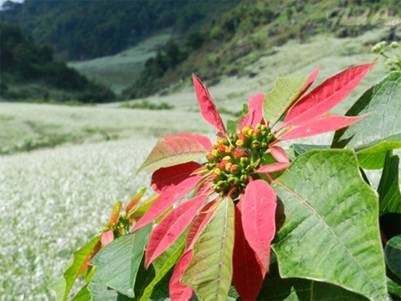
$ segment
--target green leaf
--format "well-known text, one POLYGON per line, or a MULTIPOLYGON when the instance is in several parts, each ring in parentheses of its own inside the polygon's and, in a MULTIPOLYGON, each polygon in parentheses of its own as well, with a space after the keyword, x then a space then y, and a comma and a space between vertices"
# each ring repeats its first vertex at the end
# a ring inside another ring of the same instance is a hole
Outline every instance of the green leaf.
POLYGON ((387 138, 390 141, 383 141, 370 147, 360 150, 357 153, 359 163, 362 168, 374 170, 375 169, 382 169, 384 165, 387 152, 391 151, 391 150, 399 148, 401 144, 396 141, 401 141, 401 135, 394 135, 394 136, 387 138))
POLYGON ((133 301, 137 299, 130 298, 124 295, 119 293, 115 290, 98 283, 94 283, 90 282, 88 286, 88 290, 90 293, 91 297, 90 301, 133 301))
POLYGON ((399 156, 393 155, 389 152, 386 157, 384 166, 378 189, 380 205, 380 214, 382 215, 388 213, 401 213, 401 196, 399 180, 399 156))
POLYGON ((277 265, 271 265, 269 273, 265 281, 261 291, 258 297, 258 300, 269 301, 307 301, 311 300, 316 301, 366 301, 369 300, 360 295, 353 293, 342 288, 328 283, 320 282, 307 279, 292 278, 284 279, 279 276, 277 265))
POLYGON ((401 72, 392 72, 380 82, 366 91, 350 109, 346 115, 352 116, 366 114, 368 115, 362 120, 345 129, 336 132, 332 146, 339 147, 349 146, 358 150, 358 156, 362 167, 372 169, 377 169, 381 168, 384 161, 384 156, 387 151, 401 147, 401 72))
POLYGON ((71 264, 68 268, 64 273, 64 279, 61 279, 53 283, 50 288, 56 292, 56 300, 67 300, 68 296, 73 285, 75 281, 78 277, 80 275, 80 271, 82 266, 90 255, 98 242, 99 242, 101 236, 96 236, 89 242, 84 246, 75 252, 73 256, 73 260, 71 264))
POLYGON ((168 273, 177 261, 181 255, 184 247, 186 234, 186 230, 173 245, 169 247, 166 251, 157 258, 152 263, 155 270, 155 276, 152 280, 146 287, 139 301, 145 301, 149 300, 152 295, 153 291, 155 287, 168 273))
POLYGON ((273 187, 284 204, 286 220, 283 226, 277 234, 273 248, 277 256, 282 277, 306 278, 329 283, 340 286, 353 292, 363 295, 372 300, 385 300, 387 295, 385 280, 385 270, 384 257, 380 239, 378 216, 378 201, 375 192, 362 179, 354 152, 350 150, 317 150, 306 153, 295 160, 288 170, 273 183, 273 187))
POLYGON ((90 292, 91 296, 91 301, 117 301, 117 292, 114 290, 110 289, 103 285, 98 283, 91 282, 88 286, 88 291, 90 292))
POLYGON ((81 288, 79 292, 70 300, 73 301, 87 301, 91 300, 91 295, 89 290, 88 289, 86 285, 85 286, 81 288))
POLYGON ((322 145, 304 144, 292 144, 290 147, 290 153, 293 153, 293 159, 309 151, 314 150, 325 149, 329 149, 330 147, 330 145, 322 145))
POLYGON ((391 272, 401 279, 401 235, 398 235, 393 237, 386 243, 385 250, 385 256, 387 265, 391 272))
POLYGON ((160 168, 165 167, 173 166, 174 165, 191 161, 195 161, 206 154, 207 150, 208 151, 202 143, 194 139, 180 136, 179 134, 175 136, 170 136, 169 138, 165 138, 159 141, 148 156, 138 171, 143 171, 152 172, 160 168))
POLYGON ((84 275, 85 281, 86 284, 85 284, 71 300, 72 301, 88 301, 92 299, 92 298, 89 288, 88 290, 88 286, 94 274, 95 270, 96 269, 92 268, 88 270, 88 272, 84 275))
POLYGON ((387 285, 389 293, 398 297, 401 297, 401 285, 400 285, 392 280, 393 279, 387 278, 387 285))
POLYGON ((228 199, 224 199, 219 205, 211 220, 206 227, 198 240, 195 244, 193 252, 194 252, 193 258, 184 276, 182 282, 193 288, 199 300, 203 300, 226 301, 230 287, 232 275, 232 256, 234 240, 234 208, 232 200, 228 199))
POLYGON ((264 117, 273 125, 277 122, 299 96, 308 80, 308 76, 297 76, 299 77, 279 78, 275 81, 273 89, 266 95, 264 105, 264 117))
POLYGON ((56 297, 56 301, 59 301, 64 300, 64 296, 66 288, 66 282, 64 278, 60 278, 51 282, 49 286, 49 289, 55 293, 56 297))
POLYGON ((131 297, 135 296, 134 290, 137 273, 142 259, 146 242, 151 229, 151 224, 134 233, 123 236, 115 240, 102 249, 92 260, 92 264, 96 266, 96 271, 92 279, 92 282, 97 284, 112 288, 125 295, 131 297))
MULTIPOLYGON (((155 270, 152 264, 148 269, 145 269, 144 264, 144 255, 138 271, 134 290, 135 292, 135 298, 132 300, 138 301, 144 293, 146 288, 148 287, 155 277, 155 270)), ((168 287, 170 278, 172 273, 169 271, 162 280, 157 283, 153 289, 152 295, 149 301, 157 301, 168 300, 169 294, 168 287)))

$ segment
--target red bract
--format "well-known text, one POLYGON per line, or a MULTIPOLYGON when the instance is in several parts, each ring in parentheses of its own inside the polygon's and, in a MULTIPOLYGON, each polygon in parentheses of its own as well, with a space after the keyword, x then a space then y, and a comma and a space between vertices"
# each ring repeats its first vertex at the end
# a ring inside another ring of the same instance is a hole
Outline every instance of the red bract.
POLYGON ((197 183, 201 180, 202 176, 192 176, 185 179, 181 182, 173 186, 169 186, 165 189, 161 191, 159 198, 155 201, 153 205, 144 215, 137 223, 133 229, 134 231, 152 222, 178 201, 191 191, 197 183))
POLYGON ((113 230, 109 230, 105 232, 101 235, 101 245, 104 246, 105 246, 109 243, 114 240, 114 235, 113 230))
POLYGON ((160 192, 170 186, 175 186, 190 176, 195 170, 199 169, 202 165, 195 162, 186 162, 188 163, 179 164, 172 167, 162 168, 153 173, 151 181, 152 187, 156 192, 160 192))
POLYGON ((329 111, 349 95, 373 66, 373 64, 367 64, 350 68, 330 78, 325 81, 304 97, 289 111, 284 120, 283 126, 287 126, 301 124, 317 117, 329 111))
POLYGON ((245 237, 241 219, 241 212, 237 203, 235 210, 235 238, 233 256, 233 283, 236 289, 243 300, 255 300, 262 285, 264 278, 264 274, 256 258, 255 253, 247 241, 245 237))
POLYGON ((200 79, 195 75, 192 76, 196 93, 200 107, 202 115, 203 115, 204 119, 217 129, 221 134, 227 134, 222 120, 219 113, 218 113, 214 104, 212 101, 208 91, 204 86, 200 79))
POLYGON ((285 151, 277 145, 280 141, 306 137, 340 129, 356 122, 362 118, 330 115, 328 111, 348 96, 373 65, 369 64, 350 68, 327 80, 309 93, 304 95, 317 77, 318 69, 313 71, 295 98, 287 106, 283 123, 277 127, 264 117, 264 94, 259 94, 249 98, 248 112, 241 120, 235 132, 228 134, 207 90, 198 77, 193 76, 194 86, 203 117, 217 130, 217 142, 212 144, 207 137, 188 133, 167 136, 157 145, 145 163, 145 167, 156 166, 152 179, 152 186, 160 195, 158 199, 137 223, 134 230, 138 229, 168 213, 152 231, 146 250, 146 266, 166 250, 188 228, 184 252, 176 265, 170 284, 170 296, 173 301, 189 300, 194 291, 180 281, 196 254, 192 250, 223 199, 236 203, 235 224, 235 235, 233 257, 233 283, 243 300, 255 300, 270 265, 270 245, 276 231, 276 193, 270 185, 279 172, 284 170, 289 166, 290 162, 285 151), (192 162, 199 153, 204 154, 204 163, 192 162), (159 162, 166 162, 166 166, 160 166, 159 162), (171 164, 172 161, 180 163, 171 164))
POLYGON ((166 250, 174 242, 190 223, 195 215, 196 216, 201 206, 206 199, 206 195, 198 195, 198 196, 185 202, 173 210, 158 224, 152 232, 147 245, 147 250, 145 260, 145 267, 148 267, 152 261, 166 250))
POLYGON ((262 180, 257 180, 249 182, 244 194, 240 197, 239 206, 241 213, 241 221, 245 237, 250 246, 254 251, 263 276, 267 273, 270 261, 270 245, 275 233, 276 194, 269 184, 262 180))

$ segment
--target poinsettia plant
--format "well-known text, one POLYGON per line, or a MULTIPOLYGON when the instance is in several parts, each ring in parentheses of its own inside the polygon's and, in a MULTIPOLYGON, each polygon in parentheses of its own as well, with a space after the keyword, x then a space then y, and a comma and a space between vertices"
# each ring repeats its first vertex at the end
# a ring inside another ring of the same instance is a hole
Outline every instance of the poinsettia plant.
POLYGON ((350 94, 374 65, 368 64, 349 68, 326 80, 308 93, 318 74, 317 68, 310 75, 278 79, 270 92, 250 97, 247 109, 240 119, 225 126, 207 89, 197 76, 192 77, 202 117, 217 130, 214 144, 206 135, 184 133, 166 136, 158 142, 139 170, 152 172, 151 185, 156 194, 134 218, 116 214, 104 229, 101 241, 108 243, 89 263, 96 271, 85 287, 89 300, 113 291, 111 299, 160 300, 168 295, 171 300, 184 301, 194 297, 200 300, 226 300, 233 297, 242 300, 328 300, 334 296, 342 300, 384 300, 401 293, 398 269, 400 250, 398 237, 379 225, 379 216, 387 214, 401 214, 401 197, 398 180, 398 157, 391 151, 401 147, 401 110, 399 104, 401 97, 401 73, 391 73, 382 81, 367 91, 344 116, 332 114, 331 110, 350 94), (331 146, 295 144, 285 150, 289 140, 308 137, 337 130, 331 146), (366 174, 371 169, 383 169, 383 174, 376 194, 366 174), (386 278, 385 262, 382 245, 388 247, 387 265, 390 272, 386 278), (384 113, 392 117, 386 121, 384 113))
POLYGON ((341 101, 351 92, 372 66, 368 64, 351 68, 327 80, 297 102, 315 80, 319 70, 314 70, 282 110, 272 118, 263 93, 250 98, 248 105, 248 112, 240 121, 236 130, 231 133, 227 132, 220 116, 207 90, 199 78, 193 75, 193 80, 198 101, 204 119, 216 129, 218 140, 214 145, 204 136, 186 133, 168 136, 158 143, 145 162, 143 168, 156 170, 152 176, 152 187, 160 194, 159 198, 138 222, 133 229, 136 230, 154 221, 166 211, 194 190, 194 196, 177 205, 152 231, 145 251, 145 267, 149 267, 153 260, 159 256, 178 239, 181 234, 189 227, 184 251, 176 266, 170 282, 170 296, 172 300, 188 300, 195 290, 198 296, 216 295, 216 300, 222 295, 227 295, 231 284, 226 281, 224 285, 214 284, 212 279, 206 279, 212 283, 205 291, 204 283, 198 283, 189 277, 182 281, 185 274, 199 278, 202 265, 193 250, 204 229, 219 209, 223 212, 220 223, 224 230, 223 236, 233 236, 222 243, 222 249, 232 258, 221 267, 217 274, 225 272, 227 278, 233 278, 233 283, 241 298, 245 300, 254 300, 258 294, 270 263, 270 245, 276 231, 276 193, 269 183, 274 179, 273 173, 287 168, 289 163, 286 153, 278 144, 282 141, 310 136, 346 127, 361 119, 361 117, 347 117, 328 114, 328 111, 341 101), (196 159, 203 154, 206 160, 200 164, 189 160, 196 159), (276 127, 277 121, 284 114, 284 122, 276 127), (244 273, 244 268, 251 270, 251 275, 244 273), (189 153, 195 157, 188 158, 189 153))

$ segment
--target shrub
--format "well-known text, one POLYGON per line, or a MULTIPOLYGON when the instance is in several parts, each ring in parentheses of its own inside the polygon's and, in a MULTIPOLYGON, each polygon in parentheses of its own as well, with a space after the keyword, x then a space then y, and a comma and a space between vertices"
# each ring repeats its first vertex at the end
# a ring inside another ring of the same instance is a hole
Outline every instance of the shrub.
POLYGON ((228 296, 245 300, 306 299, 313 300, 386 300, 400 296, 400 234, 380 226, 379 219, 387 214, 401 214, 401 197, 398 175, 400 158, 391 152, 401 146, 401 113, 399 103, 401 95, 401 72, 392 72, 362 95, 344 116, 330 114, 330 110, 350 94, 374 64, 367 64, 350 68, 328 79, 311 91, 306 92, 318 76, 318 68, 308 76, 278 79, 270 93, 254 95, 239 118, 224 124, 206 88, 195 75, 193 80, 202 116, 216 130, 217 140, 213 145, 207 136, 187 133, 166 136, 158 142, 139 170, 152 172, 151 186, 155 193, 144 201, 140 201, 145 191, 140 191, 125 208, 117 201, 109 219, 99 234, 75 253, 73 262, 59 282, 61 299, 66 299, 74 281, 80 275, 84 275, 84 286, 77 294, 83 301, 108 291, 114 299, 150 300, 170 296, 171 300, 188 300, 194 295, 200 300, 226 300, 228 296), (316 145, 294 144, 285 150, 284 145, 291 140, 331 132, 336 131, 331 145, 316 145), (382 170, 382 176, 376 192, 366 176, 367 170, 382 170))

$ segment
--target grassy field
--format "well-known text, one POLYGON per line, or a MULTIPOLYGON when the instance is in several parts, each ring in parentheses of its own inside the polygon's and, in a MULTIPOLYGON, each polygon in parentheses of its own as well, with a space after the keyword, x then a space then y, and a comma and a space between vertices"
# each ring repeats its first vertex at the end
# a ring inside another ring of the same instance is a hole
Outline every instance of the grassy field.
POLYGON ((156 51, 159 47, 167 42, 171 35, 169 32, 164 32, 147 39, 136 46, 115 55, 79 62, 72 62, 67 65, 76 69, 81 73, 92 79, 108 86, 118 94, 132 83, 132 79, 141 71, 146 60, 155 55, 156 51))
MULTIPOLYGON (((167 110, 152 110, 121 108, 121 102, 98 106, 70 106, 35 104, 0 103, 0 167, 0 225, 3 235, 0 251, 0 301, 19 300, 52 300, 51 295, 47 288, 50 279, 60 275, 73 250, 83 244, 90 235, 96 232, 105 220, 115 199, 128 200, 139 186, 148 184, 148 175, 135 176, 136 169, 157 139, 163 134, 184 131, 212 134, 212 129, 203 122, 199 114, 194 93, 188 81, 168 95, 149 97, 141 101, 158 104, 167 103, 175 108, 167 110)), ((350 65, 371 62, 376 58, 369 52, 369 45, 378 38, 380 32, 365 35, 357 39, 338 39, 326 37, 319 37, 304 44, 290 43, 275 49, 273 55, 266 56, 248 66, 246 71, 252 71, 252 76, 224 78, 210 89, 219 107, 232 112, 238 111, 249 96, 260 91, 267 91, 272 85, 274 78, 281 75, 310 72, 318 64, 321 69, 320 80, 350 65)), ((369 86, 384 76, 384 67, 379 63, 346 102, 336 111, 344 111, 369 86)), ((312 139, 316 143, 330 142, 330 135, 312 139)), ((110 83, 116 86, 116 81, 110 79, 110 83)))
POLYGON ((205 132, 207 128, 198 114, 171 110, 138 110, 101 106, 93 107, 11 103, 0 103, 0 126, 2 130, 0 134, 0 155, 46 147, 52 147, 62 144, 97 142, 111 140, 124 139, 132 137, 159 137, 167 133, 178 132, 182 130, 205 132))

